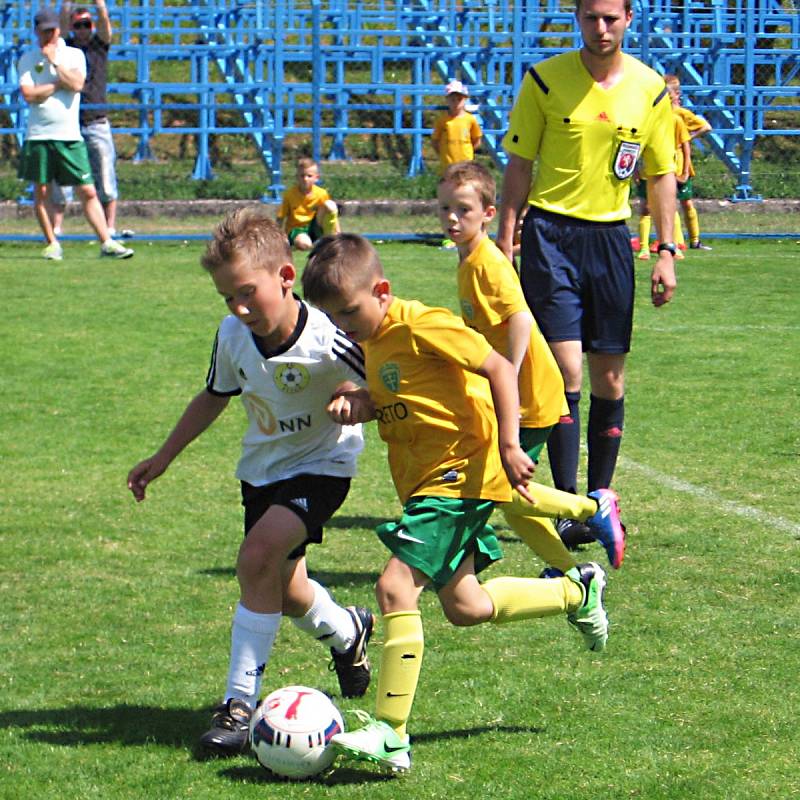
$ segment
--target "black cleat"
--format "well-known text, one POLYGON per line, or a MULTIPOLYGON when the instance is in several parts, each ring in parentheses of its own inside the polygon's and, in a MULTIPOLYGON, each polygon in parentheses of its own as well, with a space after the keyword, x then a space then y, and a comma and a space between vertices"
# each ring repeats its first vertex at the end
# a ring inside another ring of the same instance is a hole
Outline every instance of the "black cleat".
POLYGON ((245 702, 235 697, 214 708, 211 727, 200 739, 199 744, 202 755, 206 757, 229 757, 238 755, 247 751, 249 747, 249 734, 250 722, 253 712, 245 702))
POLYGON ((337 675, 342 696, 347 698, 364 696, 369 685, 371 676, 370 665, 367 653, 367 645, 372 634, 374 623, 374 616, 369 609, 361 607, 346 607, 353 619, 356 633, 355 641, 347 651, 340 653, 331 648, 332 661, 330 667, 337 675))
POLYGON ((581 545, 591 543, 595 540, 588 526, 581 522, 571 519, 560 519, 556 521, 556 529, 566 548, 570 550, 576 550, 581 545))

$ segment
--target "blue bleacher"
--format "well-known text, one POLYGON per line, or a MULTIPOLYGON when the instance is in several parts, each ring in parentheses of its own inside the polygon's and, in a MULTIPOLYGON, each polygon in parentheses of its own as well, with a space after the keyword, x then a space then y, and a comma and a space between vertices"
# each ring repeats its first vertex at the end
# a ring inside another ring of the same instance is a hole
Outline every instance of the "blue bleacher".
MULTIPOLYGON (((111 59, 129 64, 136 80, 109 84, 111 109, 134 109, 136 125, 115 125, 116 132, 136 136, 138 159, 150 158, 153 136, 194 134, 198 150, 193 176, 203 180, 214 176, 208 137, 242 132, 251 137, 264 163, 268 196, 276 197, 282 189, 281 159, 287 135, 309 135, 314 158, 346 158, 348 138, 361 134, 400 134, 410 137, 409 175, 424 170, 423 142, 430 133, 431 110, 442 103, 442 84, 455 77, 470 85, 488 151, 501 167, 506 161, 500 143, 514 97, 527 65, 580 43, 571 1, 417 0, 406 2, 338 0, 196 0, 179 4, 158 0, 108 3, 116 34, 111 59), (182 62, 186 80, 168 84, 156 80, 160 61, 182 62), (197 124, 174 125, 180 114, 197 124)), ((755 198, 749 171, 757 137, 800 133, 800 16, 794 0, 638 0, 625 48, 661 72, 679 75, 688 107, 709 119, 714 128, 706 143, 736 178, 736 199, 755 198), (791 112, 777 117, 791 122, 776 126, 769 122, 775 112, 791 112)), ((0 92, 7 112, 0 131, 22 140, 26 110, 17 90, 16 59, 29 44, 36 5, 1 3, 0 8, 0 92)))

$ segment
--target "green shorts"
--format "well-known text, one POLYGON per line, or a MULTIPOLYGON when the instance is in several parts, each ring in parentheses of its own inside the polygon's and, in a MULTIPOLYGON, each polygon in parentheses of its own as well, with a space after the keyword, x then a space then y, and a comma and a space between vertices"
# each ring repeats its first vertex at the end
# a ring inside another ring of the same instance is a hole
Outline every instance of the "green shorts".
POLYGON ((540 454, 552 431, 554 426, 550 426, 546 428, 520 428, 520 444, 522 448, 534 462, 538 464, 540 454))
POLYGON ((307 226, 299 226, 291 229, 288 234, 288 237, 290 244, 294 244, 296 237, 301 234, 307 234, 313 243, 315 241, 323 236, 323 232, 321 227, 317 222, 315 217, 307 226))
POLYGON ((677 183, 677 200, 682 201, 693 199, 693 180, 690 176, 684 184, 677 183))
POLYGON ((643 200, 647 201, 647 182, 645 179, 641 179, 636 182, 636 193, 637 197, 643 200))
POLYGON ((70 186, 94 184, 86 144, 81 141, 30 140, 24 143, 18 169, 18 178, 40 185, 54 181, 62 186, 70 186))
POLYGON ((473 553, 475 557, 475 573, 479 572, 503 557, 502 550, 492 528, 487 523, 495 506, 494 501, 432 496, 412 497, 405 505, 399 522, 384 523, 377 528, 378 537, 400 561, 419 570, 429 577, 437 591, 448 583, 466 557, 473 553))

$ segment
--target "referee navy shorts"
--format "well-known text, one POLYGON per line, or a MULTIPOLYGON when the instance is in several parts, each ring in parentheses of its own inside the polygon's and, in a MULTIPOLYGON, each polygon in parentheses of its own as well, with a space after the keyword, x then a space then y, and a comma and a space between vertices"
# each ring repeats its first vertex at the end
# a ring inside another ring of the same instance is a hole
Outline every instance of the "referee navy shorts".
POLYGON ((552 213, 531 206, 524 219, 522 235, 522 253, 520 275, 524 295, 547 342, 581 341, 584 352, 623 354, 630 350, 634 293, 634 264, 629 232, 625 222, 602 223, 583 220, 552 213))

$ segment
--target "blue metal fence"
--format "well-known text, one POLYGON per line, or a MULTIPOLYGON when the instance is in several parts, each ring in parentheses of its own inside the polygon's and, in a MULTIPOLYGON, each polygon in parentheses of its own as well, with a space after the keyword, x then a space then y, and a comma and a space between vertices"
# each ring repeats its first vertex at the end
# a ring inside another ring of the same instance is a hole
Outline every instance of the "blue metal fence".
MULTIPOLYGON (((266 168, 270 196, 282 191, 281 159, 287 135, 310 135, 314 157, 346 158, 348 138, 361 134, 399 134, 410 138, 409 175, 424 170, 423 141, 430 132, 431 111, 442 103, 442 85, 454 77, 469 84, 489 152, 501 166, 506 158, 500 147, 509 111, 526 66, 579 43, 572 1, 416 0, 405 2, 338 0, 197 0, 181 3, 164 0, 135 0, 109 4, 116 35, 110 58, 126 64, 134 80, 109 84, 111 110, 135 111, 114 129, 137 137, 136 158, 149 158, 154 136, 195 134, 198 151, 193 177, 206 179, 214 175, 208 137, 242 132, 252 138, 266 168), (182 82, 157 80, 164 61, 181 63, 182 82)), ((793 0, 638 0, 626 48, 660 71, 679 74, 688 106, 709 119, 714 128, 708 144, 737 179, 736 197, 753 198, 749 167, 757 137, 800 133, 800 14, 793 0)), ((0 119, 0 133, 22 138, 26 111, 17 89, 16 60, 30 41, 35 6, 0 2, 0 91, 6 112, 0 119)))

